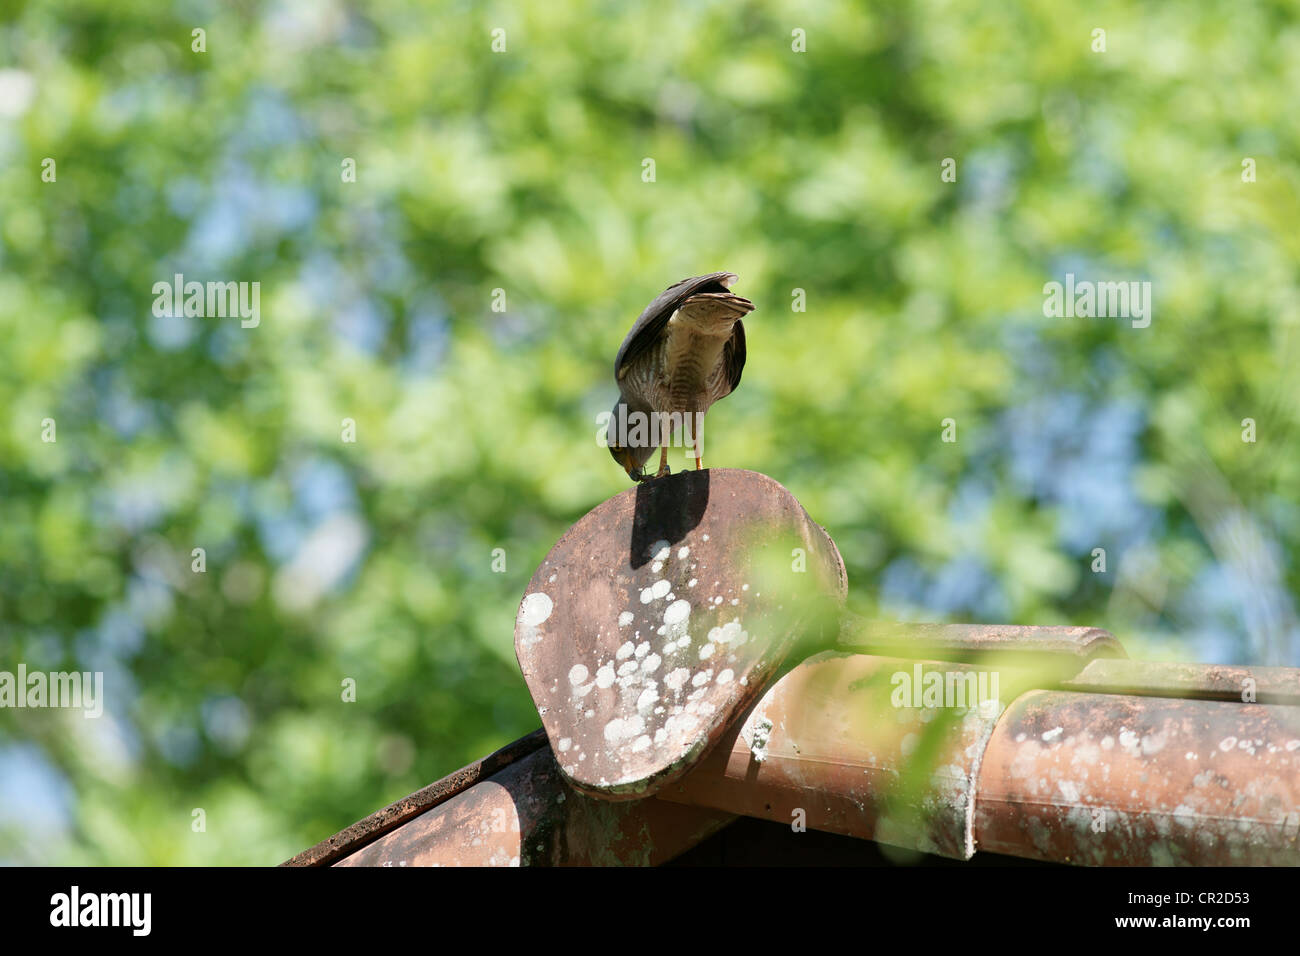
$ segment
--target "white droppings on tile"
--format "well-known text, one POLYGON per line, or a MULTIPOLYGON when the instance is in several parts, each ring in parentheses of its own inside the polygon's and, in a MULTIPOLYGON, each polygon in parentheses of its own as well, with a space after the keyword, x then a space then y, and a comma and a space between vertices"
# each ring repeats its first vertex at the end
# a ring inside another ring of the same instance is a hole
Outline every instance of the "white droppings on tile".
POLYGON ((687 620, 691 611, 691 606, 688 601, 679 599, 670 604, 665 610, 663 619, 665 624, 670 625, 674 625, 679 624, 687 620))
POLYGON ((665 685, 674 691, 679 692, 688 678, 690 677, 690 672, 685 668, 677 668, 668 674, 664 681, 665 685))

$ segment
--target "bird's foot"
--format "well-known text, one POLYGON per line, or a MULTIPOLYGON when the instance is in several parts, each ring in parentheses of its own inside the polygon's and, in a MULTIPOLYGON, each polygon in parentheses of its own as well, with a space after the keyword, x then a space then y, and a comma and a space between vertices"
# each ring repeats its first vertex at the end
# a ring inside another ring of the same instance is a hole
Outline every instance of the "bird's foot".
POLYGON ((663 465, 658 472, 648 477, 655 479, 659 479, 671 475, 671 470, 667 465, 663 465))

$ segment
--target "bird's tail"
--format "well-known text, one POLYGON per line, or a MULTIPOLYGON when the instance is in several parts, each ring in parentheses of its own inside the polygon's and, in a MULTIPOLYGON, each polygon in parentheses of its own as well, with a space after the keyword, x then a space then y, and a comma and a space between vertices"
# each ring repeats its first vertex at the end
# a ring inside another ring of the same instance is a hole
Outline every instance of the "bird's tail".
POLYGON ((730 327, 736 321, 754 310, 754 305, 750 300, 730 292, 697 293, 685 300, 680 310, 697 323, 701 325, 730 327))

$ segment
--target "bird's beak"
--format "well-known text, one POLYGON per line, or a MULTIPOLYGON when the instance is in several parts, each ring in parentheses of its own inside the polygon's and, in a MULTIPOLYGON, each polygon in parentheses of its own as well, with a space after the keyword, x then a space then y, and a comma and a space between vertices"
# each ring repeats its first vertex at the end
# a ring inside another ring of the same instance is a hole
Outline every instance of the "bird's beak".
POLYGON ((643 467, 636 464, 634 460, 630 449, 620 447, 613 449, 615 459, 624 469, 629 478, 635 482, 640 482, 645 478, 643 467))

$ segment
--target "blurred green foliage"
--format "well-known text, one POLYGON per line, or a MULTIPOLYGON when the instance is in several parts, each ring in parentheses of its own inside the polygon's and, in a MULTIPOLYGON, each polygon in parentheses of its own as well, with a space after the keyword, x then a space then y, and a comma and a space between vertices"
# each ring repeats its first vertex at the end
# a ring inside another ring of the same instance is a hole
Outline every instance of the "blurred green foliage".
POLYGON ((104 670, 108 710, 98 721, 58 710, 0 712, 0 862, 274 863, 538 725, 512 653, 514 611, 532 570, 571 522, 628 483, 594 436, 613 399, 612 357, 632 319, 657 292, 684 276, 729 268, 755 304, 743 385, 709 414, 709 464, 761 470, 785 484, 838 542, 858 610, 889 617, 1099 625, 1116 631, 1133 655, 1300 665, 1292 596, 1300 579, 1296 449, 1300 234, 1300 36, 1295 3, 853 2, 691 4, 132 0, 17 0, 0 22, 0 668, 104 670), (1154 321, 1043 317, 1044 282, 1150 280, 1154 321), (262 322, 152 316, 154 282, 259 281, 262 322), (1257 442, 1242 442, 1242 419, 1257 422, 1257 442), (341 441, 342 419, 356 421, 356 443, 341 441))

